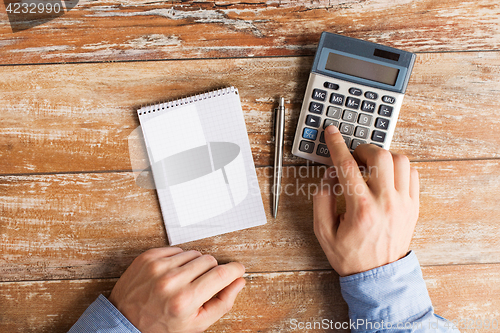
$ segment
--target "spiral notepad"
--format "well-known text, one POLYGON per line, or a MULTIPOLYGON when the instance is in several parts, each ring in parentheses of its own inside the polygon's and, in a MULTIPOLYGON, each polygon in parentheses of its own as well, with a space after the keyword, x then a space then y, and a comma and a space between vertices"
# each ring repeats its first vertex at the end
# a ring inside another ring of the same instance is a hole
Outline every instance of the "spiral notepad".
POLYGON ((162 213, 170 245, 178 244, 256 226, 266 224, 266 219, 238 92, 237 88, 229 87, 165 103, 143 107, 137 110, 162 213))

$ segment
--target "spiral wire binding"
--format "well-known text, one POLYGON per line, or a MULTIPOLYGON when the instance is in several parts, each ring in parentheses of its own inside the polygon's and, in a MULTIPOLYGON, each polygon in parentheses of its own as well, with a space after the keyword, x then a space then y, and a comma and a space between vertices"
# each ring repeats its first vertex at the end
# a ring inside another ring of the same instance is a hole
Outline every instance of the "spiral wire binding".
POLYGON ((151 112, 155 113, 169 108, 176 107, 184 105, 193 103, 204 100, 214 97, 218 97, 224 95, 234 92, 236 94, 238 94, 238 89, 232 86, 198 94, 181 98, 175 100, 171 100, 166 102, 154 104, 143 106, 137 110, 139 116, 151 113, 151 112))

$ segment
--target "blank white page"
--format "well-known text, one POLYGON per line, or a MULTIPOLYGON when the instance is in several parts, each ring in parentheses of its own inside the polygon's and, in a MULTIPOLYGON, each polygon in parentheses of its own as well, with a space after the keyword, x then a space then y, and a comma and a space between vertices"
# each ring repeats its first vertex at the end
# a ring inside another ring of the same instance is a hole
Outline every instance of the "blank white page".
POLYGON ((139 117, 146 147, 150 161, 161 210, 170 245, 174 245, 265 224, 266 219, 238 92, 236 88, 230 87, 170 102, 144 107, 138 110, 139 117))

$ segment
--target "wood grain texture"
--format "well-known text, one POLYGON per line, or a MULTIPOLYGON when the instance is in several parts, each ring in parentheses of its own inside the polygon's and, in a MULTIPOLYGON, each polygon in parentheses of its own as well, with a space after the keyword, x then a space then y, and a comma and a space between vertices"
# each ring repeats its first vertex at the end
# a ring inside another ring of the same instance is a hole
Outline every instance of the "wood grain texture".
POLYGON ((324 30, 381 43, 414 51, 434 51, 496 50, 500 48, 499 22, 500 8, 496 0, 447 0, 443 1, 427 0, 414 1, 402 0, 336 0, 302 1, 289 0, 253 1, 175 1, 161 2, 105 0, 93 1, 83 0, 69 12, 53 20, 26 30, 13 33, 4 6, 0 4, 0 64, 12 64, 133 60, 300 55, 312 55, 316 48, 320 33, 324 30))
MULTIPOLYGON (((341 296, 337 273, 329 271, 257 273, 246 274, 247 285, 238 296, 232 310, 206 332, 292 332, 290 321, 295 319, 301 322, 328 320, 343 322, 348 320, 347 307, 341 296)), ((11 282, 0 283, 0 297, 2 309, 0 320, 0 329, 5 332, 66 332, 100 293, 108 296, 115 283, 116 279, 96 279, 94 280, 11 282)), ((423 273, 436 313, 450 320, 459 320, 463 318, 500 319, 500 264, 480 265, 423 267, 423 273)), ((483 332, 488 330, 471 329, 466 332, 483 332)), ((314 330, 314 332, 322 332, 327 330, 314 330)))
MULTIPOLYGON (((155 191, 143 189, 135 185, 132 172, 104 173, 9 176, 0 177, 0 257, 0 279, 4 281, 118 277, 137 255, 149 248, 165 246, 167 242, 155 191)), ((412 245, 422 265, 493 263, 500 262, 500 231, 498 227, 498 217, 500 213, 500 161, 486 161, 434 162, 414 163, 421 176, 421 211, 412 245)), ((275 221, 268 210, 271 205, 270 189, 272 181, 272 168, 258 168, 259 181, 268 220, 266 225, 180 245, 184 249, 194 249, 214 255, 220 262, 241 261, 249 272, 260 272, 325 269, 330 267, 314 235, 312 217, 312 196, 317 190, 317 184, 324 168, 302 166, 285 168, 279 217, 275 221)))
MULTIPOLYGON (((34 66, 0 66, 0 170, 1 174, 119 170, 131 170, 127 137, 139 125, 135 111, 140 105, 172 99, 224 86, 233 85, 239 88, 246 122, 255 162, 259 166, 272 165, 273 154, 272 129, 272 111, 278 96, 284 96, 287 104, 287 116, 284 164, 303 164, 304 160, 294 157, 289 153, 311 64, 312 57, 291 57, 283 58, 205 60, 34 66)), ((500 156, 500 121, 496 114, 500 106, 500 52, 473 52, 465 53, 422 54, 418 56, 392 143, 392 151, 408 155, 412 160, 483 158, 496 158, 500 156)))

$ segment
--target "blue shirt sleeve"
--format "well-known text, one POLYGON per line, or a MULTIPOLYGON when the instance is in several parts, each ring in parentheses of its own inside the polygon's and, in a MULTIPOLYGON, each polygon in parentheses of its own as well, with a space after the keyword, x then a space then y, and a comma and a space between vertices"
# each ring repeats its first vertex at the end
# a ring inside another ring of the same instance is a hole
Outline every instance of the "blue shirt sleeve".
POLYGON ((71 328, 67 333, 93 333, 91 332, 100 333, 142 333, 136 328, 135 328, 108 299, 102 295, 99 296, 86 310, 75 324, 71 328))
POLYGON ((350 327, 352 332, 460 332, 449 321, 435 314, 427 290, 415 252, 411 251, 405 257, 393 263, 364 272, 340 278, 341 292, 349 308, 350 327))

